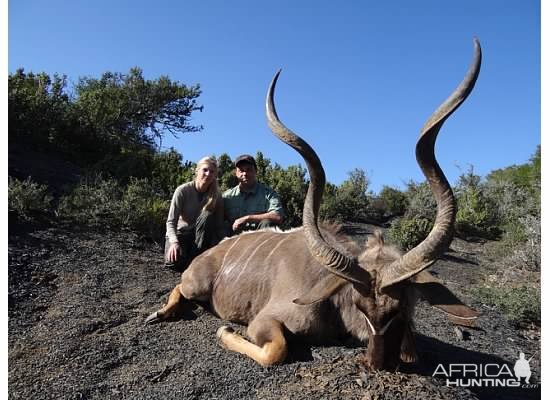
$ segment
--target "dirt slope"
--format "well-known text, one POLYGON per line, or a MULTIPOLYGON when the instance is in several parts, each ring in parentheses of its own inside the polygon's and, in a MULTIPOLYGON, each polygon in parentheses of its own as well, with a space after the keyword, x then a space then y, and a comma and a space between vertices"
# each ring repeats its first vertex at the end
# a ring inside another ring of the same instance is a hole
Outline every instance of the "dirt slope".
MULTIPOLYGON (((431 377, 439 363, 447 366, 451 363, 497 364, 508 363, 512 368, 520 350, 529 356, 540 350, 540 343, 515 330, 495 311, 485 307, 464 295, 463 288, 476 282, 483 264, 480 246, 454 241, 451 252, 433 268, 461 298, 483 312, 478 330, 466 330, 468 340, 460 339, 445 317, 422 302, 417 311, 417 337, 421 363, 404 367, 397 373, 367 373, 355 362, 363 349, 350 347, 330 347, 292 348, 288 362, 278 367, 264 368, 239 355, 225 351, 216 342, 215 333, 221 322, 199 307, 192 318, 149 326, 143 324, 144 317, 159 307, 180 276, 162 267, 160 246, 140 240, 135 234, 92 230, 71 231, 61 225, 23 226, 11 220, 9 230, 9 399, 345 399, 509 399, 540 398, 540 389, 479 387, 470 389, 446 386, 444 380, 431 377)), ((540 357, 536 355, 531 362, 532 383, 540 383, 540 357)), ((355 234, 359 241, 370 228, 355 226, 355 234)))

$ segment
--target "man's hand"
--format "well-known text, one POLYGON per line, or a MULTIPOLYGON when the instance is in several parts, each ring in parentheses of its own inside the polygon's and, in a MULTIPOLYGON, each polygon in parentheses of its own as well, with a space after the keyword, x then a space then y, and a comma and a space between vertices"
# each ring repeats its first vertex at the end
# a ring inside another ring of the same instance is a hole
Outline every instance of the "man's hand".
POLYGON ((249 221, 249 216, 244 216, 235 220, 232 226, 233 231, 237 231, 241 225, 243 225, 249 221))
POLYGON ((180 243, 175 243, 171 244, 169 249, 168 252, 168 261, 172 263, 175 263, 178 259, 181 254, 181 248, 179 244, 180 243))

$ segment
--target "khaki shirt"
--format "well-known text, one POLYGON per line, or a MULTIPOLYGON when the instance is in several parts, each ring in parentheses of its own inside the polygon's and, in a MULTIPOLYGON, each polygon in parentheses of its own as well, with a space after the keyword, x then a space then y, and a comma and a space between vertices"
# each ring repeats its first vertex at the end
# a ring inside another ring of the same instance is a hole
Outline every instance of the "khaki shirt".
MULTIPOLYGON (((203 207, 207 200, 206 194, 200 193, 195 189, 194 181, 190 181, 177 187, 173 195, 166 223, 166 235, 171 243, 177 243, 177 230, 189 230, 194 229, 194 225, 201 212, 203 207)), ((223 201, 221 195, 219 195, 213 212, 216 223, 216 230, 215 235, 219 239, 223 238, 223 201)))
POLYGON ((282 204, 276 192, 269 187, 263 184, 258 182, 252 192, 241 192, 239 185, 224 192, 222 196, 224 204, 225 219, 232 224, 237 219, 246 215, 259 214, 274 211, 284 217, 284 213, 282 204))

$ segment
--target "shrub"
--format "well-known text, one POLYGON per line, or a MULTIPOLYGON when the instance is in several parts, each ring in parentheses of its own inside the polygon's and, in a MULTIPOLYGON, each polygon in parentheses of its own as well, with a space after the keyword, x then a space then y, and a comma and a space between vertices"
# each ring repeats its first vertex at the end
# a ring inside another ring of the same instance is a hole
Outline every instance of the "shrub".
POLYGON ((393 221, 388 232, 388 236, 391 242, 400 247, 402 250, 407 251, 413 248, 426 238, 432 228, 433 224, 430 220, 420 217, 407 217, 405 218, 400 218, 393 221))
POLYGON ((71 218, 80 223, 93 226, 106 224, 111 227, 120 226, 122 189, 116 180, 112 179, 105 179, 100 175, 96 175, 83 178, 78 186, 76 186, 71 193, 61 198, 58 208, 58 214, 63 217, 71 218))
POLYGON ((406 200, 400 200, 409 204, 402 218, 398 218, 392 221, 388 234, 389 240, 405 251, 410 250, 424 240, 431 230, 435 217, 437 206, 430 188, 427 183, 417 183, 410 181, 407 185, 407 190, 404 194, 406 200))
POLYGON ((541 179, 541 147, 539 144, 531 157, 528 163, 517 165, 513 165, 505 168, 492 171, 487 177, 487 181, 504 181, 509 183, 530 193, 534 197, 540 197, 541 179))
POLYGON ((436 214, 437 206, 429 185, 425 182, 421 183, 410 181, 407 185, 407 190, 405 193, 408 203, 408 207, 404 215, 409 218, 414 217, 426 219, 430 221, 434 220, 436 214))
POLYGON ((406 195, 401 191, 397 189, 384 185, 378 196, 388 213, 393 216, 398 215, 403 215, 407 208, 408 203, 406 195))
POLYGON ((286 216, 283 223, 283 228, 288 228, 302 225, 302 213, 307 187, 305 181, 305 176, 306 172, 304 168, 300 166, 289 166, 286 170, 277 164, 275 166, 268 169, 264 181, 278 193, 283 204, 286 216))
POLYGON ((506 318, 515 325, 525 322, 533 322, 538 323, 541 319, 541 308, 540 287, 518 286, 520 287, 478 287, 472 290, 472 293, 482 302, 496 307, 503 312, 506 318))
POLYGON ((541 203, 536 201, 526 189, 520 187, 510 181, 489 179, 484 187, 485 196, 492 199, 494 208, 497 215, 498 221, 503 228, 510 224, 515 225, 519 219, 528 215, 535 215, 540 214, 540 209, 536 206, 541 203))
POLYGON ((121 212, 120 217, 122 226, 133 230, 137 230, 150 238, 160 241, 165 232, 166 217, 168 213, 170 202, 160 197, 156 194, 154 186, 146 179, 137 179, 133 178, 127 186, 123 194, 121 202, 121 212))
POLYGON ((496 257, 499 261, 501 269, 510 270, 519 270, 540 272, 541 260, 541 223, 540 218, 531 216, 523 217, 507 231, 503 238, 496 246, 495 254, 501 255, 496 257))
POLYGON ((347 174, 350 177, 337 187, 329 183, 325 187, 325 193, 320 213, 322 219, 333 220, 341 222, 350 221, 366 221, 368 217, 368 213, 369 199, 367 195, 367 190, 369 182, 365 172, 360 169, 355 169, 347 174))
POLYGON ((476 288, 472 291, 481 301, 498 307, 513 324, 521 324, 525 322, 540 323, 540 295, 541 239, 540 216, 526 216, 518 219, 516 224, 509 224, 516 229, 509 229, 504 236, 502 241, 495 243, 495 248, 492 252, 494 257, 493 261, 487 265, 485 271, 491 273, 486 276, 485 286, 476 288))
POLYGON ((144 147, 135 149, 125 148, 121 149, 120 152, 107 153, 101 160, 94 164, 93 169, 98 174, 116 179, 117 181, 127 183, 131 177, 145 177, 150 175, 153 168, 153 161, 154 153, 149 149, 144 147))
POLYGON ((9 209, 17 213, 17 215, 28 221, 34 212, 47 212, 51 211, 53 197, 48 194, 48 187, 32 181, 30 176, 26 180, 22 181, 12 177, 9 177, 8 188, 8 205, 9 209))
POLYGON ((468 187, 461 191, 458 197, 457 204, 457 210, 455 226, 456 234, 461 237, 475 236, 490 239, 496 239, 500 234, 500 230, 498 227, 498 220, 495 212, 496 208, 492 201, 487 198, 479 188, 473 187, 468 187))
POLYGON ((235 168, 233 162, 228 154, 224 153, 218 157, 218 181, 219 187, 222 192, 235 186, 238 184, 238 180, 235 174, 235 168))
POLYGON ((327 181, 324 188, 324 192, 319 212, 320 219, 328 221, 337 221, 337 201, 336 196, 337 190, 337 186, 327 181))
POLYGON ((182 155, 172 148, 169 151, 161 152, 154 155, 152 162, 151 179, 151 183, 155 188, 159 190, 159 194, 167 197, 171 197, 175 189, 180 185, 193 179, 196 165, 192 162, 182 162, 182 155))
POLYGON ((486 195, 485 187, 481 182, 481 177, 475 174, 472 165, 468 170, 459 177, 459 181, 454 190, 457 203, 457 210, 455 226, 456 234, 461 237, 466 238, 473 236, 489 239, 495 239, 500 235, 498 215, 495 200, 491 197, 486 195))
POLYGON ((495 258, 512 257, 518 252, 524 253, 523 258, 531 260, 525 264, 532 266, 536 264, 540 266, 540 261, 535 261, 540 259, 540 243, 541 239, 540 226, 540 217, 530 216, 525 216, 513 222, 510 222, 503 226, 504 233, 500 241, 494 245, 495 258))
POLYGON ((120 185, 115 179, 105 179, 99 175, 85 179, 68 195, 62 197, 58 210, 60 216, 72 219, 84 225, 94 226, 103 225, 118 229, 123 228, 137 231, 152 239, 160 240, 165 233, 165 223, 170 201, 163 198, 157 194, 158 190, 148 179, 131 178, 127 186, 120 185))
POLYGON ((369 219, 377 222, 382 223, 393 217, 405 215, 408 203, 406 194, 400 190, 392 188, 388 186, 384 186, 378 195, 369 195, 368 204, 368 209, 367 211, 369 219))

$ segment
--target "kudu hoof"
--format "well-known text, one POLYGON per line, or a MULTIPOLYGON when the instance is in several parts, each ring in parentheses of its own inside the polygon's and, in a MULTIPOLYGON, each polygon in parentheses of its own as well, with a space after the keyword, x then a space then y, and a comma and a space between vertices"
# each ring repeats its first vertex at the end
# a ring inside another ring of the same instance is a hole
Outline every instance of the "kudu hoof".
POLYGON ((153 324, 157 323, 161 321, 161 318, 159 317, 158 310, 150 315, 145 319, 145 324, 153 324))
POLYGON ((216 334, 217 338, 221 340, 224 333, 232 333, 235 331, 230 327, 226 326, 222 326, 217 330, 216 334))

